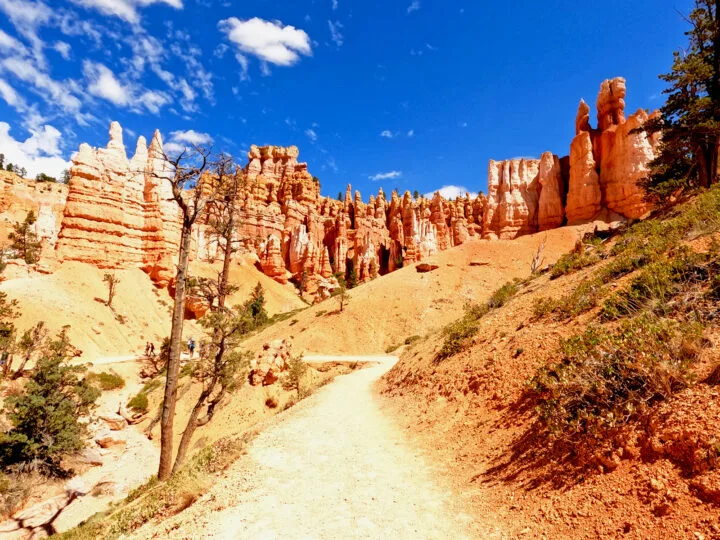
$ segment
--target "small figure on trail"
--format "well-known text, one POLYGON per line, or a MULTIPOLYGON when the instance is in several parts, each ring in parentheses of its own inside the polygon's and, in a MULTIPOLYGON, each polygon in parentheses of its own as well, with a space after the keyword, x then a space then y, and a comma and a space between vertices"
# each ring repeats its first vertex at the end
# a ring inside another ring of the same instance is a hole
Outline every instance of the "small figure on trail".
POLYGON ((150 355, 151 342, 146 342, 145 353, 143 354, 147 357, 151 356, 150 355))
POLYGON ((194 339, 191 337, 188 342, 188 346, 190 353, 190 358, 192 359, 194 357, 195 343, 194 339))
POLYGON ((155 355, 155 350, 154 343, 150 342, 149 345, 149 354, 148 356, 154 357, 155 355))

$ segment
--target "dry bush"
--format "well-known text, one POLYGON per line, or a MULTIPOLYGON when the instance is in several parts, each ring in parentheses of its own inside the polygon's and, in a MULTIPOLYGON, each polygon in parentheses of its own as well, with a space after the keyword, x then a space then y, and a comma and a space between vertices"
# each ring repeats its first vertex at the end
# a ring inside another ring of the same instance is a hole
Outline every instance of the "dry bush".
POLYGON ((623 321, 615 330, 596 325, 590 326, 584 333, 564 341, 560 345, 562 360, 553 365, 539 369, 530 384, 531 393, 536 404, 541 423, 547 430, 555 443, 560 443, 565 450, 579 444, 593 446, 610 437, 615 430, 631 422, 644 418, 654 403, 664 400, 690 384, 693 375, 690 369, 700 353, 702 341, 702 327, 698 323, 680 322, 644 314, 636 318, 623 321))

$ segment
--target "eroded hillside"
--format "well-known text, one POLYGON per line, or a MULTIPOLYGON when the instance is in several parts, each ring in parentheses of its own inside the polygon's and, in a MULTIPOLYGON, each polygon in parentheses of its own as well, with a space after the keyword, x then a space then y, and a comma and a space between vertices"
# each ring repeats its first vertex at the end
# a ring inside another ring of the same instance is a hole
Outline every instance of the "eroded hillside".
POLYGON ((393 415, 447 464, 457 490, 471 498, 479 514, 494 512, 512 534, 554 537, 691 537, 716 537, 720 532, 714 513, 720 491, 718 440, 718 369, 717 283, 720 192, 716 189, 664 216, 634 225, 626 233, 607 239, 590 236, 549 270, 485 294, 462 318, 435 334, 410 346, 380 385, 393 415))

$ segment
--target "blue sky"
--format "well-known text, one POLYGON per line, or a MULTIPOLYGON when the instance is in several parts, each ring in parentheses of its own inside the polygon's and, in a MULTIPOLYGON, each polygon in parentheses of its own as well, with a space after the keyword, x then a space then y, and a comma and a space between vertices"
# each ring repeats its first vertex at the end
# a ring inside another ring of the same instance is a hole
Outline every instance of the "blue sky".
POLYGON ((138 134, 148 137, 159 127, 171 150, 189 142, 212 142, 215 149, 230 152, 244 163, 249 144, 297 145, 311 172, 320 178, 323 194, 334 196, 350 182, 366 198, 380 188, 430 192, 445 185, 487 191, 487 160, 539 155, 547 149, 562 156, 568 153, 579 98, 594 104, 601 80, 620 75, 628 79, 627 111, 661 106, 663 84, 656 76, 669 69, 673 51, 684 45, 686 27, 677 11, 688 13, 691 0, 633 0, 578 3, 574 0, 494 2, 462 0, 298 0, 281 2, 266 0, 92 0, 52 1, 0 0, 0 149, 10 161, 20 161, 31 173, 59 174, 81 141, 104 146, 110 120, 118 120, 125 129, 125 144, 131 154, 138 134))

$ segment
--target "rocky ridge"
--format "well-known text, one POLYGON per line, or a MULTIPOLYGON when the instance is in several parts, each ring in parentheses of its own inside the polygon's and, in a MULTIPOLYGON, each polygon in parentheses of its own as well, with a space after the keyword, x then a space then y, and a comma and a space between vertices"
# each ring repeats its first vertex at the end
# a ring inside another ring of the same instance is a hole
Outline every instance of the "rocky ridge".
MULTIPOLYGON (((307 292, 326 294, 332 287, 337 272, 366 281, 467 241, 471 237, 510 239, 522 235, 602 218, 618 219, 642 217, 650 208, 636 182, 646 174, 648 162, 654 157, 658 140, 635 130, 650 118, 643 109, 626 119, 624 113, 625 79, 617 78, 602 83, 597 103, 598 128, 590 127, 590 107, 581 100, 576 121, 576 135, 570 146, 570 156, 561 158, 547 151, 540 159, 489 161, 488 195, 466 196, 449 202, 436 193, 431 199, 392 192, 389 197, 381 190, 367 201, 349 185, 343 201, 321 196, 319 182, 298 159, 298 147, 251 146, 245 170, 247 181, 241 193, 238 235, 242 253, 254 255, 263 272, 282 284, 292 280, 307 292)), ((141 266, 160 286, 172 279, 173 261, 179 239, 178 212, 170 198, 169 183, 164 178, 161 137, 157 131, 148 149, 144 137, 139 137, 134 157, 128 161, 119 124, 111 124, 108 148, 93 149, 84 143, 74 157, 68 196, 56 249, 58 260, 78 260, 110 268, 141 266)), ((213 261, 220 253, 207 229, 198 227, 194 244, 195 257, 213 261)))

